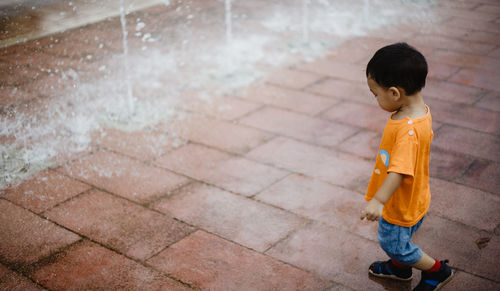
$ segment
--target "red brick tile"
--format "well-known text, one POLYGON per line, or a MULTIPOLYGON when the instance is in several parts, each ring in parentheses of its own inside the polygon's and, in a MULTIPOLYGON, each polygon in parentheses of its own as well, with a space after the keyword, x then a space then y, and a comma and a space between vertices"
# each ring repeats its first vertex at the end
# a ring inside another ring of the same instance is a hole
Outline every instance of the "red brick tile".
POLYGON ((253 195, 288 174, 287 172, 242 158, 232 156, 226 153, 204 147, 199 145, 190 144, 182 148, 166 155, 155 162, 158 166, 167 168, 173 171, 210 183, 214 184, 227 190, 232 191, 248 196, 253 195))
POLYGON ((434 79, 445 80, 447 79, 459 70, 460 67, 452 65, 441 63, 437 61, 433 60, 428 60, 428 67, 429 65, 428 72, 428 79, 434 79))
POLYGON ((327 181, 333 184, 350 187, 356 186, 359 182, 364 180, 371 175, 373 164, 364 160, 364 159, 315 146, 280 137, 275 139, 268 143, 255 149, 247 154, 248 157, 283 168, 297 173, 301 173, 327 181))
POLYGON ((295 215, 216 188, 198 183, 183 188, 172 197, 163 199, 154 204, 154 208, 171 216, 215 233, 228 239, 258 251, 264 251, 279 240, 284 237, 293 229, 304 223, 303 219, 295 215))
POLYGON ((72 247, 56 257, 56 260, 40 267, 32 275, 33 278, 51 290, 147 290, 192 290, 180 283, 129 259, 89 241, 85 241, 72 247))
POLYGON ((476 276, 463 272, 458 271, 450 282, 446 285, 446 289, 453 290, 500 290, 500 283, 495 282, 491 280, 486 279, 476 276))
POLYGON ((228 97, 219 97, 217 98, 212 98, 209 100, 201 100, 198 98, 189 99, 181 103, 180 107, 187 110, 192 111, 227 120, 234 120, 239 118, 255 110, 262 105, 251 102, 239 99, 228 97))
POLYGON ((275 109, 270 107, 266 107, 240 120, 241 123, 277 134, 292 137, 316 144, 326 146, 332 146, 336 145, 348 137, 354 134, 358 129, 351 126, 338 124, 317 118, 315 118, 279 109, 275 109))
POLYGON ((415 235, 414 242, 422 248, 422 250, 431 256, 440 260, 449 258, 451 266, 475 275, 494 280, 499 277, 499 271, 496 267, 498 254, 500 251, 500 237, 482 232, 465 225, 442 218, 435 215, 429 214, 426 217, 420 229, 415 235), (475 241, 486 236, 491 237, 491 240, 485 248, 479 249, 475 241))
POLYGON ((459 182, 475 188, 497 194, 500 194, 500 164, 493 162, 481 160, 474 161, 474 163, 463 176, 456 180, 459 182))
POLYGON ((54 171, 45 169, 38 173, 33 177, 27 180, 23 181, 20 185, 3 190, 3 197, 18 205, 31 210, 36 213, 39 213, 59 203, 91 188, 90 186, 74 180, 54 171))
POLYGON ((355 290, 377 290, 377 283, 372 282, 368 276, 368 267, 373 261, 384 259, 386 256, 376 242, 370 241, 351 234, 319 224, 313 223, 304 228, 299 230, 265 253, 269 255, 283 261, 317 274, 333 281, 338 282, 355 290))
POLYGON ((317 72, 312 70, 312 73, 289 69, 285 69, 280 71, 271 73, 269 77, 267 78, 267 82, 273 84, 293 89, 301 89, 318 81, 324 77, 317 72))
POLYGON ((430 158, 430 163, 429 170, 430 176, 451 181, 452 180, 464 173, 473 162, 474 158, 469 156, 462 153, 457 153, 433 146, 431 149, 430 158))
POLYGON ((202 231, 198 231, 150 260, 148 262, 157 268, 193 285, 204 290, 325 290, 331 283, 316 276, 258 253, 252 251, 202 231))
POLYGON ((336 147, 341 150, 361 157, 370 159, 374 161, 375 160, 380 143, 381 139, 381 134, 372 131, 362 130, 346 140, 336 147))
POLYGON ((358 193, 322 182, 316 179, 301 175, 294 174, 273 185, 256 196, 256 199, 307 217, 314 220, 330 225, 336 228, 360 235, 372 240, 377 240, 376 235, 377 224, 359 220, 360 211, 364 209, 366 203, 362 194, 358 193))
POLYGON ((492 91, 488 93, 479 100, 475 105, 481 108, 492 110, 497 111, 495 112, 500 112, 500 92, 492 91))
POLYGON ((1 84, 4 85, 15 86, 19 86, 34 79, 44 76, 43 72, 37 71, 30 68, 24 64, 18 64, 11 62, 10 57, 2 57, 0 60, 0 76, 2 81, 1 84))
POLYGON ((180 222, 122 199, 100 191, 94 190, 62 204, 44 213, 49 219, 92 239, 137 259, 144 260, 157 253, 167 246, 177 241, 190 233, 192 228, 180 222))
POLYGON ((487 72, 473 69, 461 69, 457 74, 453 75, 450 79, 451 82, 455 82, 464 85, 469 86, 473 86, 479 88, 483 88, 491 90, 500 91, 500 85, 498 81, 500 79, 500 75, 498 72, 496 73, 487 72))
POLYGON ((444 101, 455 102, 459 103, 472 104, 479 100, 484 91, 481 89, 468 86, 465 86, 453 83, 441 81, 428 80, 425 87, 422 92, 424 97, 428 97, 444 101))
MULTIPOLYGON (((473 10, 475 11, 488 14, 492 14, 496 16, 498 16, 500 13, 500 6, 496 5, 481 4, 480 6, 473 10)), ((496 4, 498 4, 497 2, 496 4)))
POLYGON ((47 220, 43 219, 36 215, 5 200, 0 199, 0 232, 2 235, 0 238, 0 255, 3 263, 17 267, 35 262, 55 251, 80 239, 79 236, 60 227, 47 220))
POLYGON ((366 81, 360 82, 356 82, 332 79, 328 78, 311 86, 306 89, 306 91, 325 96, 332 97, 349 101, 354 101, 363 103, 371 105, 377 105, 378 107, 376 100, 370 92, 366 84, 366 81))
POLYGON ((500 207, 500 197, 472 188, 434 178, 430 182, 432 198, 430 211, 433 213, 451 220, 460 222, 467 225, 492 232, 495 228, 500 220, 500 213, 498 210, 500 207))
POLYGON ((58 170, 59 171, 98 187, 140 203, 144 203, 148 201, 175 189, 188 182, 188 179, 160 168, 153 167, 120 155, 105 151, 101 151, 87 156, 68 165, 58 170))
POLYGON ((489 133, 500 134, 500 127, 497 126, 499 122, 500 115, 496 112, 469 105, 442 101, 435 99, 428 98, 426 100, 431 110, 432 116, 434 120, 450 124, 457 125, 472 129, 478 131, 489 133))
POLYGON ((481 55, 490 52, 494 47, 494 45, 481 43, 471 42, 449 38, 437 35, 420 35, 413 38, 412 42, 415 46, 428 47, 439 49, 448 50, 461 53, 481 55))
POLYGON ((378 49, 388 44, 387 40, 382 38, 374 37, 358 37, 346 41, 337 46, 332 47, 328 56, 329 59, 335 60, 343 62, 357 63, 361 63, 366 64, 367 62, 378 49))
POLYGON ((500 154, 498 151, 498 144, 500 144, 500 138, 496 136, 468 129, 447 125, 443 125, 439 130, 434 139, 433 144, 443 149, 449 150, 474 156, 499 162, 500 160, 500 154))
POLYGON ((43 288, 37 285, 27 278, 12 271, 8 269, 4 266, 0 264, 0 290, 21 291, 25 291, 44 290, 43 288))
POLYGON ((500 47, 497 48, 489 53, 488 56, 492 58, 499 59, 500 59, 500 47))
POLYGON ((477 31, 483 31, 495 33, 500 33, 500 29, 498 26, 494 25, 489 21, 484 19, 478 19, 474 20, 466 19, 458 17, 453 17, 448 21, 446 23, 447 26, 451 26, 459 28, 469 29, 473 29, 477 31))
POLYGON ((233 122, 225 121, 199 116, 192 115, 176 124, 180 128, 182 138, 199 143, 200 143, 226 151, 236 153, 244 153, 266 141, 273 137, 273 135, 268 133, 233 122))
POLYGON ((390 117, 390 113, 388 113, 378 107, 345 101, 345 102, 336 105, 329 110, 322 114, 323 118, 341 123, 353 125, 381 133, 390 117))
POLYGON ((339 101, 335 99, 319 96, 314 94, 301 91, 291 90, 269 85, 264 85, 253 88, 242 97, 249 100, 286 109, 300 113, 307 114, 313 116, 328 108, 339 101))
POLYGON ((358 82, 362 82, 366 79, 365 72, 365 64, 361 65, 355 64, 348 62, 342 62, 330 59, 322 59, 315 62, 306 64, 297 68, 297 69, 302 71, 311 72, 320 75, 324 75, 335 78, 345 80, 358 82))
POLYGON ((468 22, 472 24, 469 28, 473 28, 477 29, 481 27, 482 23, 480 22, 488 22, 497 18, 495 15, 468 10, 463 9, 447 8, 434 8, 433 11, 443 16, 450 16, 461 19, 468 22))
POLYGON ((0 98, 0 108, 4 106, 11 106, 24 102, 31 100, 37 97, 37 95, 32 93, 25 92, 24 90, 20 89, 20 86, 9 86, 5 85, 4 87, 3 83, 1 86, 0 84, 0 96, 2 96, 2 98, 0 98))
POLYGON ((119 129, 107 128, 96 134, 96 142, 100 145, 112 150, 143 161, 147 161, 160 156, 175 148, 176 140, 167 136, 167 135, 147 130, 143 130, 131 132, 120 131, 119 129))
POLYGON ((472 54, 459 53, 445 50, 436 50, 433 54, 429 56, 430 61, 439 61, 439 62, 455 66, 480 69, 486 71, 496 73, 494 72, 498 72, 498 67, 500 67, 500 60, 480 54, 476 55, 472 54))

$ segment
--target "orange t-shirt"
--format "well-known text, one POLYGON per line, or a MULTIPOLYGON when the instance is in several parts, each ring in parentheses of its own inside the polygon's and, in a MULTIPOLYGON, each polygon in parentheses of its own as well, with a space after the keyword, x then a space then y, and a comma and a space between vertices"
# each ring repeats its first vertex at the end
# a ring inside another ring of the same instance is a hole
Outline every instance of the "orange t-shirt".
POLYGON ((430 203, 429 172, 429 163, 430 145, 433 137, 432 120, 429 108, 426 106, 427 111, 426 115, 415 119, 407 118, 400 120, 389 119, 384 130, 374 169, 368 187, 365 200, 370 201, 383 183, 389 172, 404 174, 404 180, 384 206, 382 216, 387 222, 404 227, 411 227, 421 220, 428 210, 430 203))

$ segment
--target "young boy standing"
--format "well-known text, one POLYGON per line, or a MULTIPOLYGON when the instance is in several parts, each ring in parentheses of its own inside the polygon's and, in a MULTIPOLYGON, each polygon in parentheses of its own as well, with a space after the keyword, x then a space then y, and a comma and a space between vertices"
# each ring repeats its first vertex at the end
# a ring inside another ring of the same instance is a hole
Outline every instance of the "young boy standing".
POLYGON ((425 84, 427 73, 427 64, 423 55, 412 47, 405 43, 397 43, 379 49, 368 63, 366 73, 368 86, 377 99, 379 106, 389 112, 393 112, 385 127, 374 169, 365 198, 369 202, 361 215, 361 219, 379 220, 378 239, 382 248, 391 260, 373 262, 369 268, 369 273, 375 276, 407 281, 412 280, 412 267, 422 270, 422 278, 415 290, 438 290, 450 280, 454 274, 447 261, 437 261, 426 254, 417 246, 411 243, 412 236, 420 226, 430 205, 429 172, 429 158, 431 141, 433 137, 431 116, 429 108, 423 101, 421 91, 425 84))

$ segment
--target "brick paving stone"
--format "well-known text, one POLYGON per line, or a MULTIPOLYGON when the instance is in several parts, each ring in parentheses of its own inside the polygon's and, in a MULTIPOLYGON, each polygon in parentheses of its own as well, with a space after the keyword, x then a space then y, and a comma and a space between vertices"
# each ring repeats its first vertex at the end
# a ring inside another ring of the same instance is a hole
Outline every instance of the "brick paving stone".
POLYGON ((268 105, 290 110, 296 112, 314 116, 337 103, 339 101, 334 99, 320 96, 307 92, 292 90, 270 85, 264 85, 253 88, 240 97, 256 102, 259 102, 268 105))
POLYGON ((486 21, 482 19, 470 20, 458 17, 451 17, 446 23, 446 25, 455 27, 459 28, 470 29, 474 29, 478 31, 483 31, 495 33, 500 33, 500 28, 496 25, 491 25, 492 23, 491 22, 486 20, 486 21))
POLYGON ((373 54, 380 48, 388 44, 388 40, 382 38, 376 37, 364 37, 362 38, 356 38, 350 39, 332 48, 329 56, 328 54, 328 58, 334 60, 344 62, 349 62, 358 64, 361 63, 366 64, 373 54))
POLYGON ((272 134, 232 122, 199 116, 192 115, 179 122, 178 126, 182 131, 181 135, 184 139, 200 143, 226 151, 236 153, 244 153, 266 141, 273 137, 273 134, 272 134))
POLYGON ((464 154, 451 152, 440 148, 439 147, 431 146, 430 158, 429 171, 430 176, 451 181, 458 177, 462 174, 471 166, 474 161, 474 158, 464 154))
POLYGON ((60 205, 43 214, 51 220, 72 230, 139 260, 144 260, 157 253, 167 246, 177 241, 187 235, 192 231, 191 227, 161 214, 125 200, 97 190, 93 190, 60 205))
POLYGON ((306 72, 295 70, 290 69, 286 69, 277 72, 273 72, 267 79, 267 82, 273 84, 288 88, 295 89, 301 89, 307 86, 315 83, 324 77, 317 72, 306 72))
POLYGON ((3 85, 4 84, 0 85, 0 96, 2 96, 2 98, 0 98, 0 108, 4 107, 5 106, 13 106, 22 102, 25 102, 33 99, 37 97, 35 94, 26 92, 22 89, 21 90, 21 86, 13 86, 3 85))
POLYGON ((143 161, 148 161, 158 157, 170 151, 176 147, 176 140, 171 138, 164 134, 147 130, 143 130, 128 132, 112 128, 106 128, 98 133, 95 139, 98 144, 112 150, 143 161))
POLYGON ((44 290, 43 288, 37 285, 33 282, 27 278, 23 276, 8 269, 4 266, 0 264, 0 290, 19 291, 27 291, 44 290))
POLYGON ((172 191, 189 181, 187 178, 181 176, 162 169, 145 164, 127 157, 110 152, 105 151, 101 151, 92 154, 58 169, 61 172, 95 186, 140 203, 145 203, 170 191, 172 191))
POLYGON ((332 97, 349 101, 354 101, 363 103, 371 105, 376 105, 378 106, 375 98, 373 98, 373 94, 369 90, 366 84, 366 80, 355 82, 328 78, 313 85, 307 88, 306 87, 306 91, 325 96, 332 97))
POLYGON ((162 290, 191 290, 190 288, 153 270, 94 243, 85 240, 84 242, 77 244, 66 250, 61 254, 56 255, 55 260, 49 263, 42 265, 31 274, 33 278, 51 290, 162 290))
POLYGON ((445 259, 450 259, 450 266, 457 268, 471 274, 477 275, 492 280, 496 280, 499 276, 499 271, 496 267, 498 254, 500 251, 500 237, 492 234, 485 233, 460 223, 455 222, 428 213, 419 231, 415 233, 414 242, 421 247, 424 252, 440 260, 445 259), (485 237, 489 237, 492 239, 485 248, 481 249, 476 245, 476 240, 485 237))
POLYGON ((460 68, 461 67, 457 66, 441 63, 437 61, 433 60, 427 60, 428 62, 428 79, 427 83, 433 79, 445 80, 457 72, 460 68))
POLYGON ((446 64, 463 67, 479 69, 489 72, 498 72, 498 68, 500 65, 500 60, 481 54, 476 55, 472 54, 461 53, 445 50, 436 50, 430 56, 425 56, 431 60, 439 61, 446 64))
POLYGON ((56 225, 55 224, 5 200, 0 199, 0 232, 2 235, 0 238, 0 259, 3 264, 14 267, 20 267, 24 265, 30 264, 46 256, 55 251, 80 239, 79 236, 56 225))
POLYGON ((391 114, 376 106, 373 106, 346 101, 333 107, 320 116, 329 120, 360 127, 381 133, 382 133, 385 126, 391 114))
POLYGON ((377 153, 381 139, 381 134, 371 131, 366 130, 362 130, 351 137, 347 139, 339 145, 336 148, 349 153, 365 158, 375 161, 377 153))
POLYGON ((266 107, 240 120, 241 123, 263 130, 295 138, 315 144, 325 146, 334 146, 341 142, 358 131, 358 128, 346 125, 338 124, 288 111, 266 107))
POLYGON ((481 98, 475 105, 481 108, 492 110, 497 111, 495 112, 500 112, 500 92, 494 91, 489 91, 486 95, 481 98))
POLYGON ((496 194, 500 194, 500 165, 499 163, 482 160, 476 160, 472 165, 457 181, 464 184, 469 186, 496 194))
POLYGON ((23 64, 17 64, 9 61, 9 57, 2 57, 0 60, 0 86, 6 86, 4 85, 13 86, 18 86, 37 78, 44 76, 43 72, 36 71, 23 64))
POLYGON ((462 19, 470 24, 469 28, 481 27, 482 22, 489 22, 497 18, 496 15, 485 13, 479 13, 475 11, 463 9, 447 8, 434 8, 434 12, 439 14, 444 17, 448 16, 457 18, 462 19))
POLYGON ((472 188, 442 180, 433 177, 430 181, 432 200, 430 210, 433 213, 451 220, 460 222, 473 227, 491 232, 495 229, 500 220, 500 213, 498 210, 500 207, 500 197, 472 188))
POLYGON ((303 65, 297 68, 299 70, 304 71, 335 78, 345 80, 359 82, 365 80, 365 68, 366 64, 361 65, 355 64, 348 62, 341 62, 336 60, 328 59, 322 59, 317 61, 303 65))
POLYGON ((433 144, 445 150, 453 151, 495 161, 500 163, 500 154, 498 150, 498 146, 500 143, 500 139, 498 136, 467 129, 445 124, 439 129, 438 133, 434 136, 433 144))
POLYGON ((242 194, 250 197, 288 174, 288 172, 265 165, 246 159, 232 156, 224 152, 215 150, 199 145, 190 144, 186 146, 170 153, 159 159, 155 163, 156 165, 167 168, 178 173, 181 173, 190 177, 214 184, 227 190, 242 194))
POLYGON ((256 196, 256 199, 307 217, 314 220, 324 223, 351 233, 355 233, 372 240, 377 241, 376 235, 377 224, 359 220, 359 215, 366 205, 363 195, 340 187, 331 185, 313 178, 302 175, 295 174, 284 179, 273 185, 256 196))
POLYGON ((484 90, 468 86, 465 86, 453 83, 433 80, 428 80, 425 87, 422 92, 424 99, 428 97, 448 102, 452 102, 470 104, 477 102, 484 93, 484 90))
POLYGON ((14 203, 30 210, 36 213, 40 213, 57 204, 78 194, 90 189, 90 186, 77 181, 51 170, 46 169, 39 172, 33 177, 27 180, 25 180, 19 185, 14 187, 10 187, 0 192, 2 197, 14 203))
MULTIPOLYGON (((476 11, 489 14, 493 14, 497 17, 500 13, 500 7, 497 5, 493 5, 483 4, 481 5, 475 9, 473 10, 476 11)), ((497 2, 496 4, 498 4, 497 2)))
POLYGON ((498 82, 500 75, 499 73, 484 72, 479 70, 471 69, 461 69, 459 72, 450 78, 450 81, 469 86, 474 86, 480 88, 484 88, 497 91, 500 91, 500 86, 498 82))
POLYGON ((488 53, 494 48, 494 44, 490 44, 471 42, 449 38, 437 35, 420 35, 413 38, 412 42, 415 46, 424 47, 429 47, 439 49, 444 49, 460 53, 473 54, 479 55, 488 53))
POLYGON ((353 187, 370 176, 373 168, 373 164, 360 158, 319 147, 314 146, 292 140, 285 138, 279 137, 253 150, 246 155, 249 157, 266 163, 270 163, 279 167, 284 168, 293 172, 305 174, 309 176, 319 178, 324 181, 334 184, 349 187, 353 187))
POLYGON ((498 113, 490 110, 486 110, 475 106, 463 104, 447 102, 429 98, 425 101, 429 105, 432 114, 433 120, 444 122, 450 124, 457 125, 483 132, 496 134, 500 134, 500 127, 498 126, 500 117, 498 113))
POLYGON ((234 98, 228 97, 214 97, 213 100, 209 100, 209 101, 197 99, 195 98, 187 99, 179 105, 183 109, 196 112, 223 119, 228 120, 235 120, 261 107, 261 105, 256 103, 234 98))
POLYGON ((161 270, 179 278, 203 290, 323 290, 332 284, 331 283, 312 274, 303 271, 294 267, 275 260, 267 256, 252 251, 202 231, 198 231, 190 236, 169 248, 147 262, 161 270))
MULTIPOLYGON (((294 233, 266 252, 266 254, 293 265, 318 274, 326 278, 342 284, 356 290, 377 290, 377 284, 368 279, 368 267, 373 261, 383 259, 387 256, 380 248, 377 243, 342 231, 319 224, 314 223, 294 233)), ((380 291, 384 288, 378 288, 380 291)))
POLYGON ((445 290, 500 290, 500 283, 469 274, 465 272, 457 271, 455 275, 451 281, 446 285, 445 290))
POLYGON ((279 240, 284 237, 291 231, 304 223, 304 219, 292 214, 222 190, 217 188, 197 183, 187 186, 171 197, 160 200, 153 205, 154 208, 171 216, 215 233, 228 239, 258 251, 264 251, 279 240))

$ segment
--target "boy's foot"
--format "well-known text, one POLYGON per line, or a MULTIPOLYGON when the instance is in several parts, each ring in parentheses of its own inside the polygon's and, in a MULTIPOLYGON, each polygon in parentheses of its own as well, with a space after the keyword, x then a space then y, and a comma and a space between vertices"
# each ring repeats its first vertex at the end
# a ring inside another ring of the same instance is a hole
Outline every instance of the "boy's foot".
POLYGON ((408 281, 412 279, 412 267, 402 268, 398 267, 393 264, 391 260, 386 261, 377 261, 371 264, 369 268, 369 273, 377 277, 388 278, 404 281, 408 281))
POLYGON ((422 276, 421 280, 417 286, 412 290, 419 291, 438 290, 450 281, 454 275, 454 271, 447 265, 448 261, 449 260, 441 261, 441 267, 439 271, 428 273, 422 270, 422 276))

